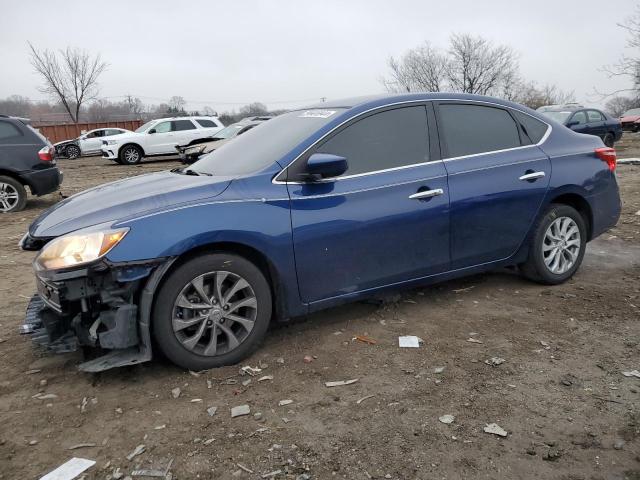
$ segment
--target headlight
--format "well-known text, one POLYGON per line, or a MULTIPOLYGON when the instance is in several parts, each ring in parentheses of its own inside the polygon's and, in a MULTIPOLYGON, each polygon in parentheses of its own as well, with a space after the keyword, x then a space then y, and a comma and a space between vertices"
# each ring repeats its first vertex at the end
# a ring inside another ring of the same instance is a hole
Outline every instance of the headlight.
POLYGON ((36 267, 41 270, 52 270, 77 266, 97 260, 106 254, 122 240, 129 230, 128 228, 82 233, 73 233, 57 238, 46 245, 35 260, 36 267))

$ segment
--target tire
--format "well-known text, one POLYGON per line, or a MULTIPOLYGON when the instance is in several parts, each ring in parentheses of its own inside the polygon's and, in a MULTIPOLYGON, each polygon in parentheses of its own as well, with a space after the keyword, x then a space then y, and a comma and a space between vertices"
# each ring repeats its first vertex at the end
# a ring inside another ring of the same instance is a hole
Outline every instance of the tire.
POLYGON ((0 213, 9 213, 21 211, 25 208, 27 200, 27 193, 23 185, 14 178, 6 176, 0 176, 0 213))
POLYGON ((157 293, 153 313, 152 328, 155 341, 166 357, 182 368, 199 371, 238 363, 256 350, 266 333, 272 315, 272 300, 270 287, 264 275, 256 266, 244 258, 232 254, 217 253, 198 256, 177 267, 170 275, 157 293), (221 294, 216 293, 218 281, 221 294), (216 346, 212 346, 214 332, 216 346), (225 311, 225 305, 232 306, 225 311), (246 305, 233 308, 242 303, 246 305))
POLYGON ((612 148, 614 147, 615 139, 614 135, 610 132, 609 132, 603 137, 603 142, 607 147, 612 148))
POLYGON ((551 204, 537 221, 529 249, 528 259, 524 264, 520 265, 521 271, 526 278, 539 283, 550 285, 556 285, 564 282, 573 276, 580 266, 583 259, 586 247, 587 233, 586 221, 580 213, 572 207, 560 204, 551 204), (561 250, 554 248, 554 244, 560 244, 561 250), (559 261, 556 265, 555 258, 559 261), (565 227, 565 233, 561 233, 565 227), (554 238, 560 239, 555 242, 554 238))
POLYGON ((81 152, 80 148, 76 145, 68 145, 65 149, 65 156, 70 159, 75 159, 81 156, 81 152))
POLYGON ((130 144, 131 145, 126 145, 121 148, 118 157, 120 163, 124 165, 133 165, 138 164, 142 160, 143 154, 141 148, 136 145, 130 144))

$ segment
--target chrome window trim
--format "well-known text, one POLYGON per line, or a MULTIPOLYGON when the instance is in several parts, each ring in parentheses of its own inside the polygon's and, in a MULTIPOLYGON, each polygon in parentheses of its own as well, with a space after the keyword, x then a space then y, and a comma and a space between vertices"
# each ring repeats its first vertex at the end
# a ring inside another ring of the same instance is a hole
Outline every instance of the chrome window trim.
POLYGON ((279 184, 283 185, 292 184, 327 183, 359 177, 384 173, 397 170, 422 166, 433 163, 460 160, 480 156, 534 147, 538 147, 545 143, 553 129, 552 125, 522 110, 508 106, 493 102, 478 100, 447 98, 437 99, 410 100, 401 102, 397 102, 372 108, 363 112, 340 123, 308 147, 286 166, 277 173, 272 180, 272 184, 279 184), (278 177, 284 173, 291 165, 297 161, 309 151, 342 126, 369 113, 395 106, 413 104, 420 105, 429 102, 448 102, 446 101, 463 102, 490 105, 519 112, 529 116, 547 125, 547 129, 545 133, 538 143, 529 145, 524 145, 507 149, 484 152, 462 156, 436 160, 369 172, 326 179, 316 182, 292 182, 278 180, 278 177))

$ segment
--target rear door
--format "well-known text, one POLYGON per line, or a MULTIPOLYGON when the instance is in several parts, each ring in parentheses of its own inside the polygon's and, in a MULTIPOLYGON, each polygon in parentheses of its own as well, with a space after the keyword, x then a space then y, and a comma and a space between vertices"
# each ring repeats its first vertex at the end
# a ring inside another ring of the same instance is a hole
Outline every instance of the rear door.
POLYGON ((449 205, 446 173, 437 149, 437 142, 429 142, 429 124, 435 132, 435 117, 431 109, 428 123, 427 106, 420 104, 370 113, 344 126, 302 157, 286 171, 291 202, 291 216, 295 256, 301 299, 306 302, 312 303, 446 271, 449 265, 449 205), (315 152, 336 154, 347 158, 349 169, 341 177, 316 183, 300 181, 308 156, 315 152))
POLYGON ((605 119, 602 114, 598 111, 594 110, 586 110, 587 120, 587 127, 584 133, 587 133, 598 136, 603 137, 607 131, 607 128, 605 123, 605 119))
POLYGON ((182 120, 178 120, 172 121, 172 129, 174 133, 174 142, 170 147, 168 151, 175 153, 175 146, 179 144, 180 145, 188 144, 193 140, 207 136, 202 130, 197 128, 193 121, 188 119, 184 119, 182 120))
POLYGON ((550 126, 524 113, 488 104, 465 102, 439 102, 437 106, 440 137, 445 167, 448 173, 451 208, 451 269, 458 269, 508 258, 515 253, 523 241, 538 212, 548 187, 551 171, 549 158, 535 144, 542 140, 550 126))

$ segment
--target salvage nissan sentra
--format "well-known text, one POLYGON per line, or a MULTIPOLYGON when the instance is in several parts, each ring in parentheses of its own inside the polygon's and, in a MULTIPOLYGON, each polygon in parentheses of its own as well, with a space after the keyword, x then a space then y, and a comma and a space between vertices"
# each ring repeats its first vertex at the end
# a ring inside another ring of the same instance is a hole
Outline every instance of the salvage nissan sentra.
POLYGON ((34 266, 38 292, 30 301, 22 331, 31 333, 35 342, 55 351, 70 351, 82 347, 95 347, 100 354, 80 365, 85 372, 148 361, 156 347, 180 367, 197 370, 237 363, 257 348, 271 320, 287 319, 394 288, 420 285, 506 266, 516 266, 529 280, 556 285, 569 279, 580 266, 588 242, 616 224, 621 208, 615 172, 617 155, 597 137, 578 134, 525 107, 493 98, 439 93, 369 97, 322 104, 282 115, 252 130, 186 168, 134 177, 97 187, 64 200, 35 219, 21 243, 23 250, 39 250, 34 266))

